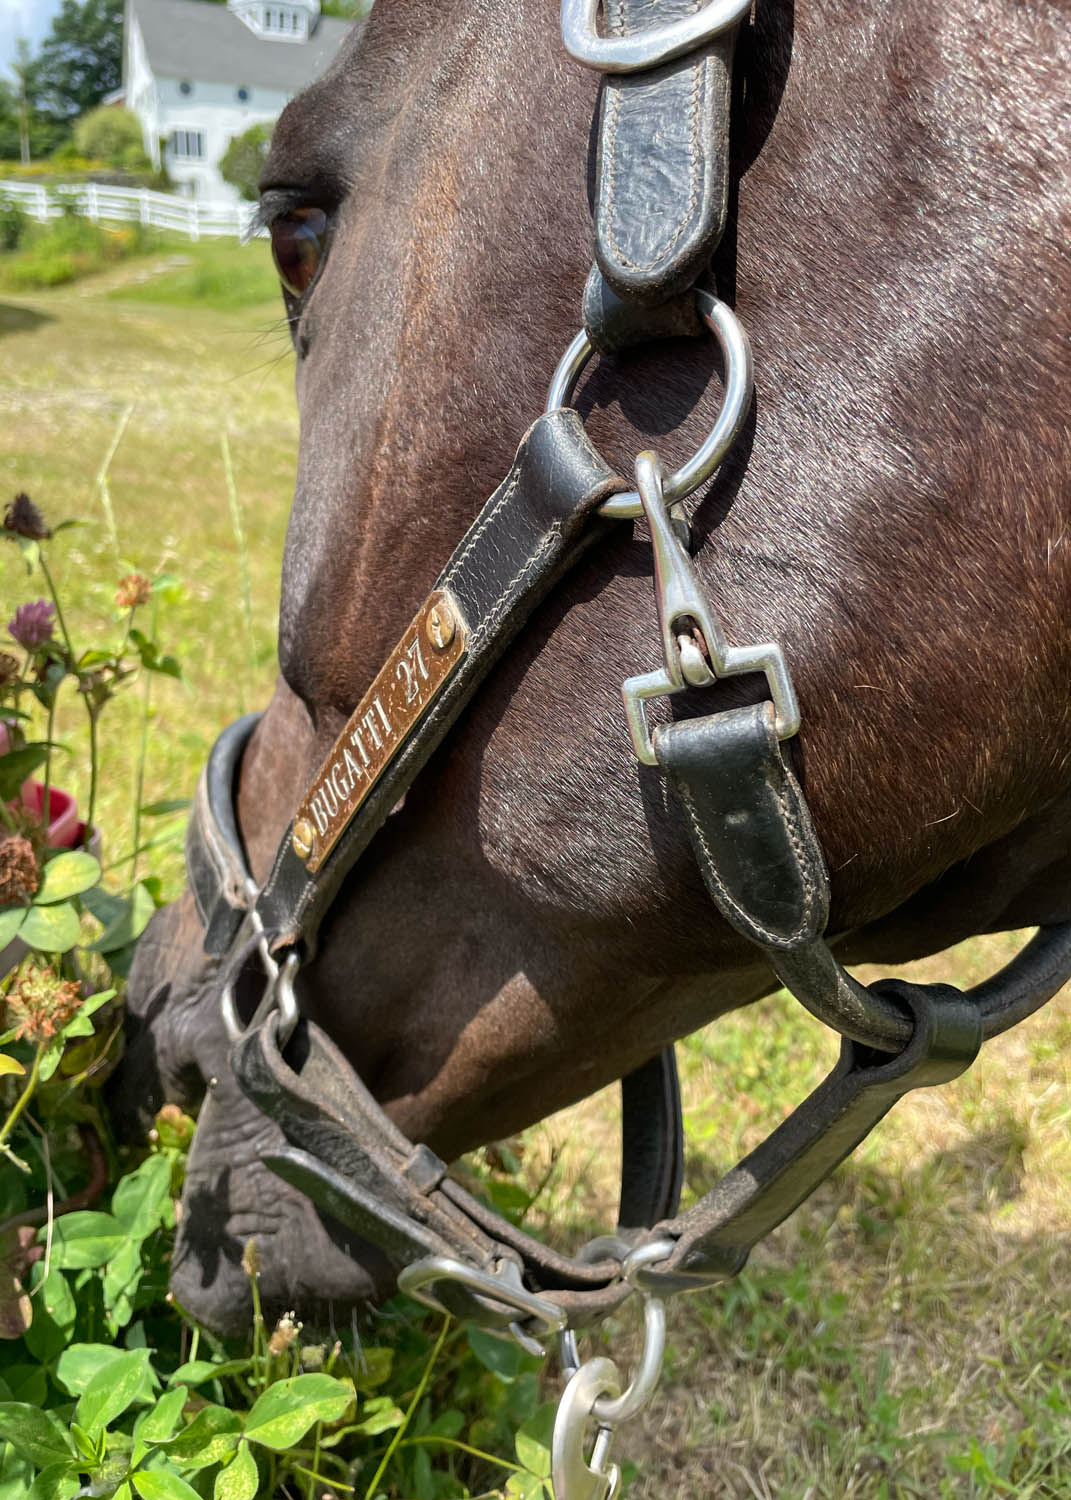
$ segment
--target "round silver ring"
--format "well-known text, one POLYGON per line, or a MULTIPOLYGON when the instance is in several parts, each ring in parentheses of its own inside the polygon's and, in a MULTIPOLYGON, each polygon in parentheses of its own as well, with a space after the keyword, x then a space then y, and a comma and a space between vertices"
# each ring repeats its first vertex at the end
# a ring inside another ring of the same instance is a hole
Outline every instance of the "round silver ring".
MULTIPOLYGON (((704 443, 686 463, 664 479, 664 495, 668 504, 685 498, 712 476, 735 440, 749 409, 753 387, 753 363, 748 335, 730 308, 707 292, 697 289, 695 294, 701 316, 719 343, 725 366, 725 390, 718 416, 704 443)), ((568 346, 552 378, 546 405, 547 412, 568 406, 578 379, 595 349, 586 332, 582 329, 568 346)), ((613 496, 599 508, 599 514, 610 519, 632 519, 642 514, 642 504, 636 491, 613 496)))

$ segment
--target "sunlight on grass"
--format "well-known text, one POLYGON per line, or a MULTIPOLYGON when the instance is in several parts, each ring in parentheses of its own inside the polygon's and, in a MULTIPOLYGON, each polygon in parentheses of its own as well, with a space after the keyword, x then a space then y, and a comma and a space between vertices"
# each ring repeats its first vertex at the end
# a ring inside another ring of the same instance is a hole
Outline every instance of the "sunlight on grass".
MULTIPOLYGON (((907 1097, 821 1190, 754 1252, 746 1271, 724 1286, 677 1300, 670 1309, 668 1370, 661 1391, 620 1445, 638 1468, 632 1500, 680 1496, 822 1500, 1012 1496, 1064 1500, 1071 1492, 1071 1332, 1064 1315, 1071 1289, 1071 995, 1067 991, 1024 1025, 987 1045, 973 1067, 953 1085, 907 1097)), ((684 1203, 694 1200, 797 1106, 836 1060, 838 1042, 783 992, 718 1021, 678 1046, 689 1145, 684 1203)), ((550 1174, 550 1188, 530 1218, 542 1233, 572 1246, 612 1223, 617 1191, 619 1104, 616 1086, 526 1133, 528 1181, 550 1174)), ((1022 937, 983 937, 895 972, 919 980, 973 984, 1006 962, 1022 937)), ((626 1367, 637 1351, 637 1317, 628 1311, 594 1337, 626 1367)))
MULTIPOLYGON (((184 666, 184 684, 153 683, 152 751, 146 801, 192 794, 201 761, 221 728, 245 708, 266 702, 273 680, 279 566, 294 474, 297 432, 290 345, 266 245, 182 244, 185 264, 172 267, 168 250, 148 281, 133 280, 154 265, 140 260, 73 286, 0 304, 0 338, 5 360, 0 382, 0 472, 8 492, 26 489, 54 523, 72 515, 88 522, 53 545, 58 587, 71 604, 71 629, 80 641, 114 628, 114 586, 96 581, 134 571, 174 574, 181 585, 181 598, 160 617, 159 637, 184 666), (244 624, 245 577, 228 491, 223 441, 229 445, 234 485, 249 548, 250 629, 244 624), (106 494, 97 481, 126 410, 130 413, 106 475, 106 494), (117 557, 108 529, 109 503, 120 543, 117 557), (258 642, 255 668, 250 667, 249 634, 258 642)), ((128 692, 103 721, 105 764, 122 765, 135 757, 139 702, 128 692)), ((113 777, 101 788, 100 823, 110 831, 106 860, 128 849, 134 809, 123 801, 126 778, 113 777)), ((22 598, 27 586, 14 549, 3 549, 3 598, 22 598)), ((155 866, 172 895, 183 880, 180 842, 155 866)), ((80 705, 61 702, 60 734, 80 728, 80 705)))

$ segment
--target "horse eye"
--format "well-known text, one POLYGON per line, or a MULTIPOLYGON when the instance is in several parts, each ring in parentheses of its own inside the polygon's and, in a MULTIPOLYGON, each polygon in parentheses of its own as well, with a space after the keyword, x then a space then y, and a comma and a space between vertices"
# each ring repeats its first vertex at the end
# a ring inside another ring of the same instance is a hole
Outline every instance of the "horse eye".
POLYGON ((314 207, 299 207, 273 220, 270 226, 273 258, 284 288, 294 296, 300 298, 310 286, 322 262, 325 253, 327 229, 327 215, 322 209, 314 207))

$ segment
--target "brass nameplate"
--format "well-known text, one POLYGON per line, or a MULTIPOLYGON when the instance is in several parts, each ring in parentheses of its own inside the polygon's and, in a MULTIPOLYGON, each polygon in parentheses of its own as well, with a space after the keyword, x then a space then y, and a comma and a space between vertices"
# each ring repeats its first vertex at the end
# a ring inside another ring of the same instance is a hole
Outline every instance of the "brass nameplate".
POLYGON ((439 590, 429 597, 349 720, 314 779, 295 816, 292 832, 293 849, 311 873, 317 871, 412 729, 438 695, 466 651, 466 627, 455 600, 439 590))

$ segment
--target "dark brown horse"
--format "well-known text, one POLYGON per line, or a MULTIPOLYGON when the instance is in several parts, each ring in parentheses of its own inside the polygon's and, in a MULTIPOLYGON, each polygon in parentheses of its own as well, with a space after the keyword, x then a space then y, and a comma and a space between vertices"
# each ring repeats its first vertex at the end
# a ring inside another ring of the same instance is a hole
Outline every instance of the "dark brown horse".
MULTIPOLYGON (((751 334, 757 371, 753 422, 693 512, 699 571, 733 641, 780 640, 794 676, 804 721, 793 752, 829 865, 841 958, 901 961, 977 933, 1071 918, 1071 576, 1065 374, 1071 302, 1068 79, 1071 33, 1066 9, 1037 0, 881 0, 863 9, 814 0, 762 0, 739 42, 730 221, 712 276, 751 334)), ((262 187, 267 222, 312 205, 327 214, 325 255, 305 296, 288 295, 301 415, 299 471, 282 576, 278 687, 242 764, 238 817, 255 872, 262 877, 310 777, 485 498, 500 480, 575 327, 590 251, 586 164, 596 80, 561 52, 554 0, 380 0, 360 36, 280 120, 262 187)), ((407 1131, 449 1157, 585 1095, 712 1017, 771 989, 771 975, 711 907, 659 772, 636 765, 621 716, 620 682, 658 661, 648 545, 626 523, 552 595, 348 879, 300 982, 300 997, 407 1131)), ((230 1081, 215 972, 188 895, 154 919, 132 975, 128 1098, 193 1102, 217 1080, 191 1164, 174 1284, 183 1303, 217 1327, 245 1318, 242 1244, 257 1234, 268 1301, 298 1308, 365 1295, 369 1279, 337 1249, 309 1204, 260 1164, 277 1133, 230 1081)), ((679 461, 707 429, 718 383, 712 350, 692 340, 600 363, 579 395, 589 432, 614 463, 652 445, 679 461)))

